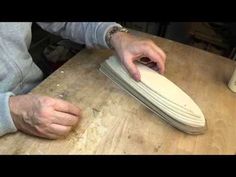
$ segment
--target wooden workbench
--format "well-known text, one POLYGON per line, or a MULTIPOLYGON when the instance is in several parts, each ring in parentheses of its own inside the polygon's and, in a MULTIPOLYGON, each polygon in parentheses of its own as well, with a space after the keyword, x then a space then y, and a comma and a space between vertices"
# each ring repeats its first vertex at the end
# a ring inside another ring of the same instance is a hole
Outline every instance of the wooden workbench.
POLYGON ((167 59, 165 76, 175 83, 193 98, 202 110, 208 123, 208 131, 203 135, 196 136, 183 133, 177 130, 163 121, 128 94, 117 86, 98 70, 99 64, 110 56, 112 52, 108 50, 86 49, 79 53, 60 68, 38 86, 31 92, 59 98, 69 101, 78 106, 83 110, 83 116, 76 130, 69 135, 66 139, 58 140, 48 140, 30 136, 19 132, 5 136, 0 139, 0 154, 236 154, 236 93, 231 92, 227 87, 227 83, 234 69, 234 65, 232 61, 226 58, 209 53, 202 50, 164 39, 141 33, 136 32, 137 35, 145 36, 154 40, 167 54, 167 59))

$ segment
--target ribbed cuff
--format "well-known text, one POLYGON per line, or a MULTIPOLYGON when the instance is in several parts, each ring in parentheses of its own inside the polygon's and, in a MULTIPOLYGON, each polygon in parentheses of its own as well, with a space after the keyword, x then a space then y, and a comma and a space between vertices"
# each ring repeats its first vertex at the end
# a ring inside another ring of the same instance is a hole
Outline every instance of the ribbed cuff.
POLYGON ((11 92, 6 92, 8 93, 0 93, 0 103, 1 107, 0 112, 0 136, 2 136, 8 133, 16 132, 17 130, 15 126, 10 113, 9 104, 9 97, 15 95, 11 92))
POLYGON ((110 48, 109 47, 106 42, 106 35, 109 30, 113 27, 115 26, 122 27, 120 24, 113 22, 103 22, 105 23, 101 23, 101 26, 100 24, 96 32, 96 36, 98 41, 100 45, 106 48, 110 48))

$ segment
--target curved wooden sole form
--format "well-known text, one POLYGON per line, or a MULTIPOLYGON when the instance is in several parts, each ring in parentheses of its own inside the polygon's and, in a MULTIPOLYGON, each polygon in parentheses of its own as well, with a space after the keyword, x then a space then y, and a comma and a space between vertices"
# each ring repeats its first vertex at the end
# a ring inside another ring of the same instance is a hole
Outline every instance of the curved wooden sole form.
MULTIPOLYGON (((200 134, 204 133, 207 129, 207 123, 199 107, 191 100, 187 103, 194 103, 194 104, 188 107, 196 108, 194 109, 201 113, 198 115, 194 113, 197 111, 190 111, 182 106, 177 104, 168 98, 169 99, 165 99, 165 96, 159 94, 155 92, 149 94, 153 90, 145 86, 145 84, 134 81, 122 67, 117 65, 112 66, 112 64, 107 62, 107 61, 118 60, 112 57, 101 64, 100 71, 104 73, 108 77, 120 87, 126 91, 132 96, 139 101, 145 106, 165 121, 174 127, 184 132, 191 134, 200 134)), ((188 99, 191 99, 189 96, 188 95, 188 99)), ((181 90, 181 88, 179 92, 183 90, 181 90)))

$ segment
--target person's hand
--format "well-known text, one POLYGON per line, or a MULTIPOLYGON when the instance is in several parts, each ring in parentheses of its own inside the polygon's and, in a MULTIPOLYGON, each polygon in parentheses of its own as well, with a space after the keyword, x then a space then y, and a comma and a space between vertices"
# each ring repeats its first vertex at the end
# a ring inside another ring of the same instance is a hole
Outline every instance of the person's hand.
POLYGON ((68 102, 62 100, 40 95, 29 94, 27 95, 13 96, 9 98, 9 106, 13 121, 17 129, 28 134, 46 138, 51 139, 56 139, 64 137, 69 134, 69 133, 77 124, 80 117, 80 109, 68 102))
POLYGON ((156 67, 152 68, 156 70, 161 74, 163 74, 165 69, 165 65, 166 55, 154 42, 148 39, 138 38, 140 37, 133 36, 129 34, 121 32, 117 32, 112 36, 111 40, 111 44, 117 53, 123 64, 131 75, 136 81, 140 81, 141 78, 140 73, 134 63, 135 60, 138 60, 144 57, 148 58, 152 61, 156 63, 156 67))

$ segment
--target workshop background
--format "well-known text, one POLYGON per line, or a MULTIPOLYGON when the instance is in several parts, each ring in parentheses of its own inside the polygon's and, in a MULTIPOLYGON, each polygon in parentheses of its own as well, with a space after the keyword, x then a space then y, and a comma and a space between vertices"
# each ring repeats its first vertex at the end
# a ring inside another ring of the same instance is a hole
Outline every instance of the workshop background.
MULTIPOLYGON (((156 22, 117 22, 127 28, 136 30, 144 32, 165 38, 201 49, 219 55, 221 55, 233 60, 236 60, 236 23, 207 22, 165 22, 160 23, 156 22)), ((68 40, 66 40, 42 30, 36 23, 33 23, 32 28, 32 42, 29 51, 32 57, 35 62, 41 69, 45 73, 45 78, 49 75, 69 59, 85 47, 84 45, 77 44, 68 40)))

